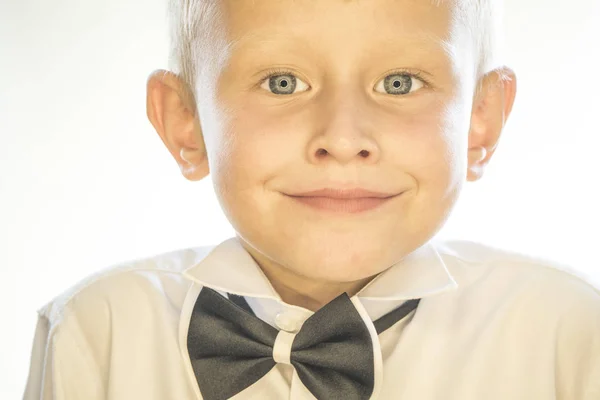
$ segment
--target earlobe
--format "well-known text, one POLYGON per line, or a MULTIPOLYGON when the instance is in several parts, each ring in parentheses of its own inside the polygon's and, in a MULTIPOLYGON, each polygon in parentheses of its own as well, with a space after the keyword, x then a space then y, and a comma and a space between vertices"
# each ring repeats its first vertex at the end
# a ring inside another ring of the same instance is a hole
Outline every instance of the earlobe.
POLYGON ((472 110, 469 138, 467 181, 474 181, 481 178, 485 169, 498 145, 501 133, 511 112, 516 94, 516 76, 512 70, 506 67, 502 67, 487 74, 482 78, 480 91, 476 94, 472 110))
POLYGON ((150 75, 147 82, 147 99, 146 106, 148 119, 158 134, 164 144, 177 163, 184 177, 193 181, 200 180, 209 174, 207 155, 199 122, 195 108, 195 104, 186 91, 185 83, 181 81, 179 77, 169 71, 157 70, 150 75))
POLYGON ((205 151, 200 151, 196 148, 180 148, 180 157, 183 162, 178 162, 182 175, 190 181, 197 181, 202 179, 209 174, 209 170, 208 159, 205 151))
POLYGON ((475 181, 481 178, 483 174, 486 163, 484 161, 487 157, 488 152, 485 148, 481 147, 472 147, 468 149, 468 158, 467 181, 475 181))

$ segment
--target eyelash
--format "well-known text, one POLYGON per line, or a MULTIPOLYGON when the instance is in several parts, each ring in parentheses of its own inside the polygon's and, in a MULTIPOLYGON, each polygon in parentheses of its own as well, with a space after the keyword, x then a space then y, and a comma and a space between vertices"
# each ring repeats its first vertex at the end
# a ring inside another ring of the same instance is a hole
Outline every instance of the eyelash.
MULTIPOLYGON (((430 86, 429 82, 424 78, 422 73, 419 71, 410 70, 406 69, 400 69, 391 72, 384 76, 387 76, 397 74, 404 75, 408 75, 417 79, 423 82, 423 86, 428 87, 430 86)), ((266 71, 261 77, 258 85, 260 86, 266 79, 275 76, 284 75, 288 75, 288 74, 296 76, 294 73, 288 70, 277 68, 266 71)))

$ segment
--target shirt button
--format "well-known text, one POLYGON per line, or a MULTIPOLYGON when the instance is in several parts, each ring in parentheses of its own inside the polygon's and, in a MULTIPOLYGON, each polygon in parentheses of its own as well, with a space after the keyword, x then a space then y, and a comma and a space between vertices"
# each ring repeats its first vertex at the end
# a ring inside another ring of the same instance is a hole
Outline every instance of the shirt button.
POLYGON ((275 317, 275 323, 278 328, 284 331, 292 333, 297 333, 299 329, 298 328, 298 322, 294 320, 294 319, 291 315, 284 313, 278 313, 275 317))

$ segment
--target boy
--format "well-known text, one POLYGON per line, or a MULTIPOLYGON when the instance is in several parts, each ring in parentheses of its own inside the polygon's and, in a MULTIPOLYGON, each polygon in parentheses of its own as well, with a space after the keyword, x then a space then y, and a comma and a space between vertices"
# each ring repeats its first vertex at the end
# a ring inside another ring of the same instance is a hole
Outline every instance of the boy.
POLYGON ((432 240, 450 214, 465 181, 479 180, 494 151, 516 95, 515 72, 497 64, 492 0, 461 0, 434 3, 429 0, 311 1, 181 0, 171 2, 173 72, 159 71, 148 79, 147 111, 149 119, 186 178, 196 182, 211 173, 219 202, 238 235, 214 247, 186 249, 132 262, 101 273, 72 288, 40 311, 25 399, 409 399, 430 400, 481 399, 600 400, 600 293, 588 284, 552 266, 527 257, 468 242, 439 243, 432 240))

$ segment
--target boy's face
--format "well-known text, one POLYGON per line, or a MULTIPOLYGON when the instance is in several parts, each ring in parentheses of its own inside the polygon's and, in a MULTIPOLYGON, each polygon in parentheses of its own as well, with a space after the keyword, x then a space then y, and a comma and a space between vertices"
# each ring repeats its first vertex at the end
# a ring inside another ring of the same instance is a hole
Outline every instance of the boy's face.
MULTIPOLYGON (((467 154, 474 84, 473 71, 475 61, 461 26, 453 26, 450 6, 432 6, 429 0, 314 1, 310 0, 280 1, 223 0, 225 39, 233 44, 215 79, 214 94, 198 89, 199 118, 215 190, 226 216, 252 253, 260 261, 312 279, 341 282, 357 281, 381 272, 427 241, 441 228, 456 201, 467 176, 467 154), (314 209, 290 195, 325 188, 359 188, 395 195, 373 209, 354 213, 314 209), (265 77, 273 69, 278 70, 272 78, 265 77)), ((199 87, 211 87, 200 82, 199 87)))

